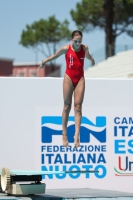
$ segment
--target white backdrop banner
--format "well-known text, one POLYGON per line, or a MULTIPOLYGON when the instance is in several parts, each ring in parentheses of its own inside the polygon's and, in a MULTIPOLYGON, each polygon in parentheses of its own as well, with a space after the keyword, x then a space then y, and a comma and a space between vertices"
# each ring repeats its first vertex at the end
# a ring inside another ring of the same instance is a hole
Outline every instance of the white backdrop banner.
POLYGON ((132 181, 133 173, 133 97, 132 91, 133 86, 133 80, 123 80, 109 79, 111 80, 86 79, 86 88, 83 106, 83 113, 80 132, 80 141, 81 145, 78 149, 73 148, 74 144, 74 135, 75 131, 74 112, 72 106, 68 122, 68 134, 69 148, 62 147, 62 112, 63 106, 62 83, 62 78, 0 78, 0 137, 1 141, 0 148, 0 168, 5 166, 11 169, 53 171, 58 170, 62 171, 77 170, 99 170, 99 173, 48 175, 43 176, 43 182, 47 183, 47 188, 91 188, 115 190, 130 192, 133 191, 132 181))
POLYGON ((80 134, 80 139, 81 145, 78 149, 73 148, 74 139, 73 137, 75 132, 74 115, 70 115, 68 122, 68 138, 70 147, 66 148, 62 146, 62 136, 61 138, 62 130, 62 120, 58 113, 62 111, 62 107, 55 108, 53 107, 44 107, 36 109, 36 165, 37 169, 52 171, 59 170, 63 171, 70 170, 99 170, 99 173, 89 174, 72 174, 54 175, 44 176, 42 181, 46 181, 50 188, 57 187, 63 188, 70 187, 86 187, 101 188, 105 189, 114 188, 118 190, 122 189, 121 180, 124 185, 124 189, 129 190, 129 185, 123 183, 126 181, 131 181, 133 174, 133 121, 132 112, 130 108, 116 109, 118 108, 100 108, 84 107, 83 112, 84 114, 82 118, 80 134), (52 180, 56 180, 56 186, 54 181, 52 180))

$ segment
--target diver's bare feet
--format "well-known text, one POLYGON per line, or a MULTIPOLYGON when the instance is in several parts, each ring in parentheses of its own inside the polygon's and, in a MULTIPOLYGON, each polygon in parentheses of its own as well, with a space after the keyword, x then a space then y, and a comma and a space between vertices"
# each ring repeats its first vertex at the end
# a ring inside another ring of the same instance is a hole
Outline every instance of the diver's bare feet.
POLYGON ((62 138, 63 146, 68 147, 69 145, 67 135, 67 133, 62 133, 62 138))
POLYGON ((74 137, 74 148, 78 148, 80 145, 79 138, 79 134, 75 134, 74 137))

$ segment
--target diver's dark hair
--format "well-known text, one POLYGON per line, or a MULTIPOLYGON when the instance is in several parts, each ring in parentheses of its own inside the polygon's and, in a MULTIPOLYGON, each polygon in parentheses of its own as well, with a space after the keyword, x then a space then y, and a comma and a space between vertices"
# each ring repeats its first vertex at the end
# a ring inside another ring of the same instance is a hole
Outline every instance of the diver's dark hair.
POLYGON ((77 30, 76 30, 72 32, 71 37, 73 40, 74 36, 80 35, 82 38, 83 35, 81 31, 77 30))

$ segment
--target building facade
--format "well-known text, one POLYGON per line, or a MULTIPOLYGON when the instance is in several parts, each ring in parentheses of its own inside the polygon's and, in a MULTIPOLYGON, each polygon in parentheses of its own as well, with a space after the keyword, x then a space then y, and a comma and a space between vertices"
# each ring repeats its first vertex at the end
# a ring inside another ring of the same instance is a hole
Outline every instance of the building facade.
POLYGON ((60 66, 58 65, 45 65, 45 67, 40 70, 38 70, 40 63, 38 65, 34 63, 13 63, 13 60, 9 59, 6 59, 0 58, 0 76, 5 76, 22 77, 60 77, 60 66))
POLYGON ((0 76, 12 76, 13 66, 13 59, 0 58, 0 76))

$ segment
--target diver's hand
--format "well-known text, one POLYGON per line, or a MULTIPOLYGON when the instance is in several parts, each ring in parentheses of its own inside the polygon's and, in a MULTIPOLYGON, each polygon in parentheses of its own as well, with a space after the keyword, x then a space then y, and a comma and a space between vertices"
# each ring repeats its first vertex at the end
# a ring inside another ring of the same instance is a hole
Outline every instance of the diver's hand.
POLYGON ((95 60, 93 58, 92 62, 92 66, 96 65, 95 64, 95 60))
POLYGON ((42 62, 39 67, 38 70, 42 69, 43 67, 44 69, 45 64, 46 63, 42 61, 42 62))

